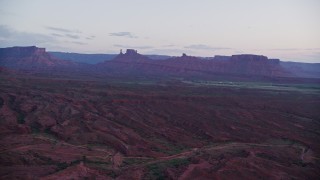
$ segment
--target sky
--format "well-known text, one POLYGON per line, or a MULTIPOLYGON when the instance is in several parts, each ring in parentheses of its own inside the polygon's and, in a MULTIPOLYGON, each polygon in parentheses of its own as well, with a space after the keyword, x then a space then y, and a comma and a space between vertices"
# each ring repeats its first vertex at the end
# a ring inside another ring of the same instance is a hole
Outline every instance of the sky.
POLYGON ((320 0, 176 0, 0 0, 0 47, 23 46, 33 46, 44 47, 49 51, 75 52, 82 53, 117 53, 122 49, 132 48, 143 54, 159 54, 179 56, 183 53, 194 56, 205 56, 243 54, 252 54, 265 55, 271 58, 278 58, 283 61, 320 62, 320 0))

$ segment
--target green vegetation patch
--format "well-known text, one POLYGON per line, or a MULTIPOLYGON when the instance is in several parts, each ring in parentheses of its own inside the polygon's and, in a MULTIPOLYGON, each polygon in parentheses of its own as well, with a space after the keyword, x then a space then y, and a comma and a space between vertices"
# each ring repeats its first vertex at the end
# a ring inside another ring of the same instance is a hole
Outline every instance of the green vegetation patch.
POLYGON ((283 84, 267 82, 251 82, 231 81, 207 81, 195 80, 193 81, 183 81, 183 83, 190 84, 198 86, 215 86, 222 87, 239 88, 260 89, 268 90, 283 91, 296 91, 306 93, 320 93, 320 86, 317 84, 283 84))
POLYGON ((151 138, 150 141, 155 142, 160 144, 165 147, 164 148, 152 147, 152 150, 156 152, 161 152, 170 155, 178 154, 184 151, 185 150, 189 148, 179 144, 175 144, 165 139, 155 138, 151 138))
POLYGON ((125 158, 123 161, 121 166, 127 166, 139 164, 142 164, 151 160, 148 158, 149 159, 145 158, 125 158))
POLYGON ((152 164, 147 167, 148 171, 149 172, 145 175, 146 179, 154 179, 158 180, 167 179, 167 177, 165 171, 168 168, 179 168, 183 166, 188 166, 186 165, 190 164, 190 160, 187 158, 176 158, 178 159, 167 160, 169 161, 153 164, 152 164))

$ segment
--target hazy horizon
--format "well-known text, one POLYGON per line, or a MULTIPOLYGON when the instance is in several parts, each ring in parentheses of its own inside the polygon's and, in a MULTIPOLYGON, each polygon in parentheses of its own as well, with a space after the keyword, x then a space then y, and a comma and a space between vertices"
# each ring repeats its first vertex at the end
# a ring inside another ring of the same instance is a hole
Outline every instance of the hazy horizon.
POLYGON ((183 53, 194 56, 212 57, 216 55, 251 54, 264 55, 270 58, 278 58, 283 61, 296 61, 314 63, 320 63, 320 24, 317 19, 320 15, 320 1, 314 0, 285 0, 279 1, 273 0, 260 2, 252 0, 236 1, 228 0, 224 1, 204 0, 200 2, 191 0, 157 1, 138 0, 134 1, 122 0, 95 0, 91 1, 79 0, 59 1, 37 0, 1 0, 0 5, 0 47, 23 46, 32 46, 43 47, 50 51, 84 53, 117 54, 120 49, 132 48, 143 54, 153 54, 179 56, 183 53))

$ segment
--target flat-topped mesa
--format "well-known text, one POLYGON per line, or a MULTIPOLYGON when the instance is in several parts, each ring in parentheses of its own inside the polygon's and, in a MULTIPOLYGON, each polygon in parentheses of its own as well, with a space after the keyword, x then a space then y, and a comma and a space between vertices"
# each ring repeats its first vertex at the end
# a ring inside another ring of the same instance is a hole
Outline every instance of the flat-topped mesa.
POLYGON ((47 54, 45 48, 39 48, 35 46, 30 46, 26 47, 14 47, 4 48, 0 48, 0 58, 22 58, 34 56, 39 55, 37 56, 42 55, 49 56, 49 54, 47 54))
POLYGON ((265 56, 259 55, 244 54, 240 55, 232 55, 229 62, 229 71, 235 74, 258 75, 267 76, 281 76, 288 75, 288 74, 280 65, 280 60, 276 59, 269 59, 265 56))
POLYGON ((72 62, 58 59, 53 57, 48 53, 46 52, 45 48, 39 48, 35 46, 29 46, 27 47, 18 47, 0 48, 0 66, 16 69, 23 69, 42 68, 53 67, 64 66, 64 67, 75 64, 72 62))
POLYGON ((200 59, 194 56, 190 56, 185 53, 183 53, 182 56, 178 57, 174 57, 168 60, 172 60, 187 61, 200 60, 200 59))
POLYGON ((230 59, 232 62, 239 63, 254 63, 271 64, 279 64, 280 60, 278 59, 268 59, 268 57, 261 55, 244 54, 240 54, 242 55, 232 55, 230 59))
POLYGON ((130 55, 137 55, 138 54, 137 50, 131 49, 127 49, 125 54, 130 55))
POLYGON ((243 54, 239 54, 241 55, 232 55, 231 58, 232 61, 266 61, 269 59, 265 56, 261 55, 243 54))

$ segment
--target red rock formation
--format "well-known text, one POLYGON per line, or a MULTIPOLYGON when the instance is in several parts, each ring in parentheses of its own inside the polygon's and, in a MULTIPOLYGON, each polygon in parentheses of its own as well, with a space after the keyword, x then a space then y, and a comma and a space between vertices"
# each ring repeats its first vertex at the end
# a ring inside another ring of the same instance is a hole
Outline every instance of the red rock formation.
POLYGON ((113 61, 122 62, 141 62, 150 60, 149 58, 138 53, 137 50, 131 49, 127 49, 125 54, 122 53, 122 50, 119 55, 114 58, 113 61))
POLYGON ((18 47, 4 48, 0 48, 0 66, 12 68, 17 69, 43 68, 53 67, 64 66, 71 66, 76 64, 76 63, 68 61, 58 59, 53 57, 45 51, 45 48, 40 48, 33 46, 29 47, 18 47))
POLYGON ((249 55, 246 54, 242 55, 233 55, 228 62, 229 64, 229 68, 230 72, 237 74, 247 74, 269 76, 284 76, 289 75, 279 64, 280 61, 275 59, 269 60, 266 56, 258 55, 249 55))
POLYGON ((104 67, 118 72, 125 73, 155 74, 160 75, 167 74, 178 75, 182 76, 189 75, 206 74, 210 76, 215 73, 238 75, 273 76, 290 76, 290 74, 282 68, 279 64, 279 60, 271 60, 264 56, 252 55, 234 55, 229 58, 227 57, 217 57, 210 60, 207 60, 192 56, 188 56, 184 54, 180 57, 176 57, 170 58, 166 60, 156 61, 152 61, 147 57, 137 53, 135 50, 128 50, 125 54, 120 53, 113 61, 107 61, 101 64, 104 67))
POLYGON ((32 46, 28 47, 18 47, 4 48, 0 48, 0 58, 6 58, 10 57, 15 58, 24 58, 36 55, 43 55, 47 56, 45 49, 46 48, 38 48, 35 46, 32 46))

